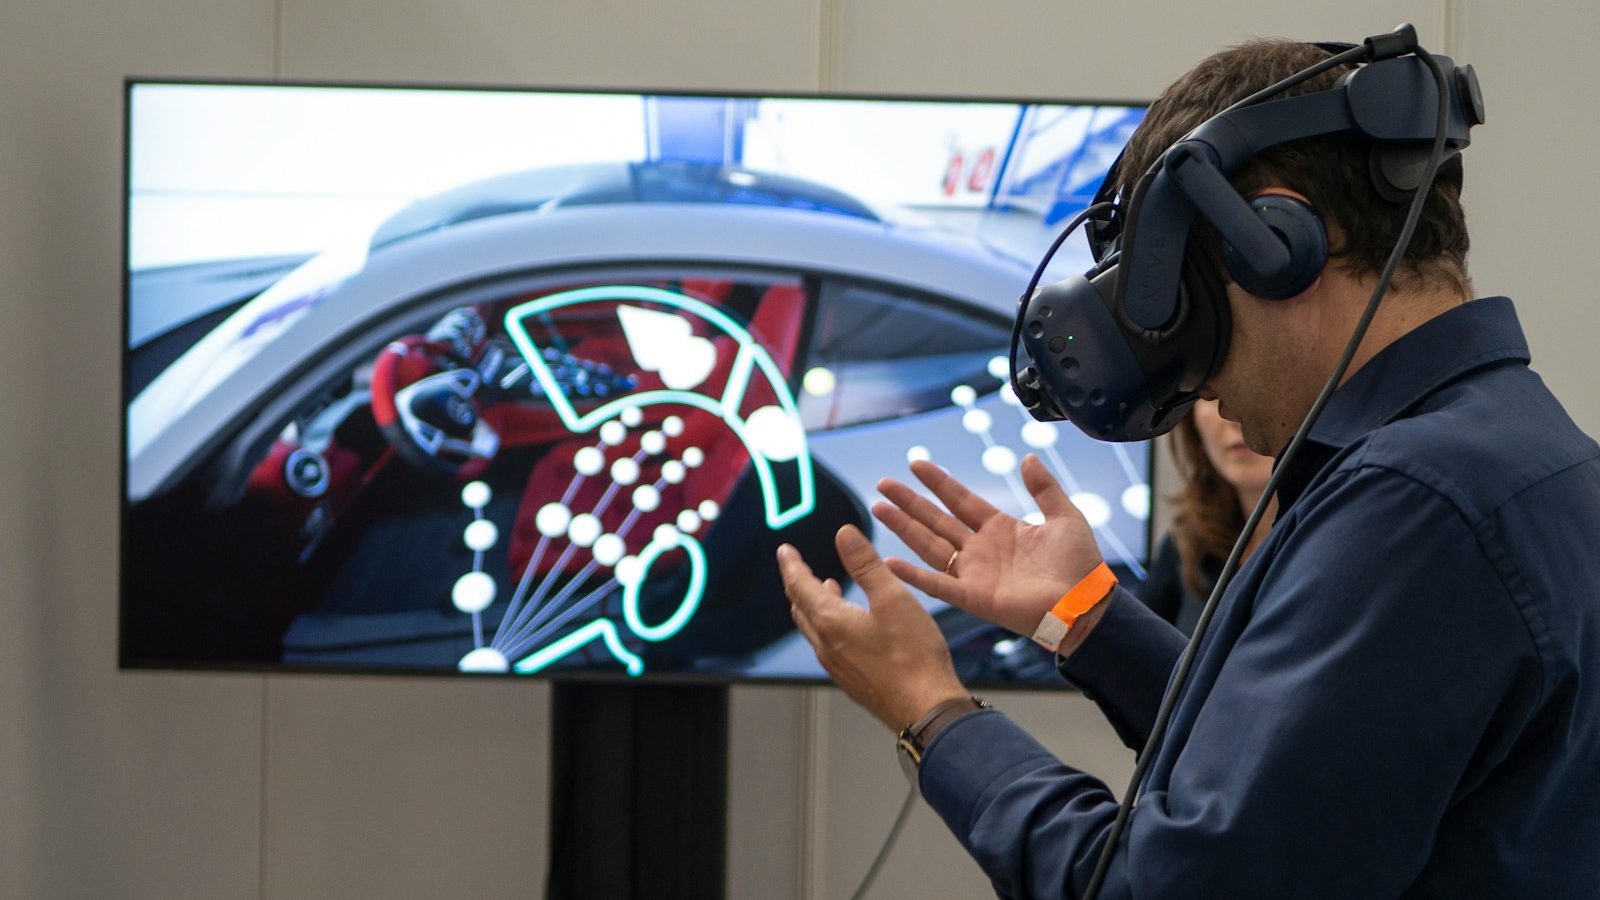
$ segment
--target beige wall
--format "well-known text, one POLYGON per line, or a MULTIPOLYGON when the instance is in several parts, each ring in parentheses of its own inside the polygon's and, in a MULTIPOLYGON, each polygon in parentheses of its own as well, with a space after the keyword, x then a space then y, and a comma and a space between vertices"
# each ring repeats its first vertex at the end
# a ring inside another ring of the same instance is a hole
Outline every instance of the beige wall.
MULTIPOLYGON (((1588 241, 1600 192, 1588 152, 1600 135, 1587 94, 1587 56, 1600 37, 1600 13, 1583 2, 1508 5, 1466 0, 1362 0, 1314 7, 1265 2, 1088 4, 1035 0, 982 4, 929 0, 697 0, 682 4, 573 0, 532 4, 493 0, 5 0, 0 5, 0 408, 0 772, 0 896, 23 898, 537 897, 545 869, 548 689, 541 685, 409 679, 118 672, 115 666, 121 79, 128 74, 487 82, 524 84, 1148 97, 1204 52, 1252 33, 1352 39, 1410 18, 1429 42, 1479 66, 1491 116, 1469 158, 1468 205, 1477 242, 1472 265, 1481 290, 1517 294, 1541 370, 1587 431, 1600 433, 1600 407, 1588 374, 1600 316, 1588 295, 1597 268, 1588 241)), ((730 883, 734 898, 831 898, 849 894, 893 817, 904 789, 883 730, 832 691, 750 687, 734 691, 730 883)), ((934 817, 919 808, 873 896, 979 896, 986 883, 934 817)), ((996 698, 1056 750, 1120 786, 1132 765, 1093 710, 1076 697, 1011 695, 996 698)))

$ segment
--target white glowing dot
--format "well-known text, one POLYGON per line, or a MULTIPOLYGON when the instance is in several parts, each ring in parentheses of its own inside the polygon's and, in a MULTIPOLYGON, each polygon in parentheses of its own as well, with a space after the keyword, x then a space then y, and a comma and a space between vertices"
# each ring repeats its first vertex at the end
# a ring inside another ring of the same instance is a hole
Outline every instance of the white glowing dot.
POLYGON ((464 655, 458 663, 458 670, 462 672, 477 673, 505 673, 510 671, 509 660, 502 652, 492 647, 480 647, 464 655))
POLYGON ((1090 492, 1080 492, 1070 495, 1069 499, 1079 510, 1092 528, 1099 528, 1104 526, 1110 521, 1112 510, 1110 504, 1100 495, 1090 492))
POLYGON ((598 518, 589 513, 583 513, 574 517, 568 527, 567 534, 572 543, 580 547, 589 547, 596 541, 602 532, 602 526, 598 518))
POLYGON ((472 481, 464 486, 461 493, 461 500, 465 506, 474 509, 482 509, 490 501, 492 494, 491 490, 487 484, 481 481, 472 481))
POLYGON ((463 575, 456 582, 452 590, 452 601, 457 609, 468 614, 480 612, 487 608, 496 597, 496 586, 492 577, 486 573, 474 571, 463 575))
POLYGON ((676 519, 677 528, 684 533, 692 533, 698 530, 701 524, 701 519, 695 511, 691 510, 684 510, 679 513, 676 519))
POLYGON ((797 458, 805 448, 805 434, 800 424, 780 407, 768 405, 755 410, 746 419, 746 433, 755 449, 764 456, 773 461, 787 461, 797 458))
POLYGON ((653 512, 660 504, 660 492, 652 485, 646 484, 636 487, 632 495, 633 504, 636 509, 645 513, 653 512))
POLYGON ((1004 475, 1010 473, 1016 468, 1017 460, 1015 453, 1008 447, 1001 445, 997 445, 988 448, 984 451, 981 458, 984 468, 993 475, 1004 475))
POLYGON ((622 422, 615 420, 604 423, 601 427, 599 433, 601 440, 608 445, 615 446, 623 442, 626 436, 626 428, 622 422))
POLYGON ((653 542, 660 543, 676 543, 679 532, 673 523, 663 523, 655 528, 653 532, 653 542))
POLYGON ((1043 449, 1055 446, 1059 439, 1059 427, 1053 423, 1038 421, 1029 421, 1022 427, 1021 434, 1023 441, 1031 447, 1038 449, 1043 449))
POLYGON ((836 385, 836 377, 830 369, 818 366, 808 370, 803 377, 802 384, 805 391, 814 396, 822 397, 832 393, 836 385))
POLYGON ((665 435, 660 431, 652 430, 645 433, 641 438, 640 446, 645 452, 653 455, 662 453, 666 444, 665 435))
POLYGON ((612 533, 602 534, 595 542, 592 552, 595 561, 603 566, 613 566, 619 561, 626 551, 625 543, 621 537, 612 533))
POLYGON ((630 457, 622 457, 613 461, 610 470, 611 478, 618 484, 626 486, 631 485, 638 480, 640 473, 640 466, 630 457))
POLYGON ((686 475, 686 471, 685 467, 682 463, 675 460, 669 460, 661 466, 661 475, 662 479, 671 484, 677 484, 682 482, 686 475))
POLYGON ((1046 516, 1041 512, 1036 510, 1029 512, 1023 517, 1025 522, 1032 525, 1042 525, 1046 520, 1046 516))
POLYGON ((1009 381, 1000 387, 998 393, 1003 403, 1013 407, 1022 407, 1022 402, 1015 392, 1009 381))
POLYGON ((689 468, 696 468, 704 462, 704 453, 699 447, 690 447, 685 449, 682 455, 682 463, 689 468))
POLYGON ((535 525, 541 535, 552 538, 557 537, 565 533, 571 520, 571 512, 566 506, 558 502, 550 502, 541 507, 535 518, 535 525))
POLYGON ((1125 489, 1121 495, 1121 503, 1125 511, 1131 516, 1140 520, 1147 520, 1150 509, 1150 490, 1148 484, 1134 484, 1125 489))
POLYGON ((720 507, 715 501, 708 499, 698 504, 697 510, 701 519, 708 522, 716 520, 720 514, 720 507))
POLYGON ((989 431, 992 426, 992 416, 985 410, 977 408, 970 408, 962 415, 962 425, 969 433, 980 434, 989 431))
POLYGON ((577 472, 586 476, 592 476, 597 474, 604 468, 605 460, 603 452, 597 448, 592 446, 580 448, 574 455, 574 465, 577 472))
POLYGON ((682 434, 684 427, 684 422, 681 417, 674 415, 666 418, 662 424, 662 430, 670 437, 676 437, 682 434))
POLYGON ((1011 373, 1011 362, 1008 358, 1001 356, 995 356, 990 359, 987 365, 987 370, 992 377, 1004 381, 1009 381, 1011 373))
POLYGON ((967 385, 959 385, 952 389, 950 396, 953 403, 958 406, 967 407, 972 405, 976 399, 976 393, 975 389, 967 385))
POLYGON ((643 415, 641 410, 637 407, 631 407, 624 410, 620 415, 620 419, 625 426, 631 428, 639 426, 643 420, 643 415))
POLYGON ((637 556, 629 555, 621 558, 617 563, 614 570, 614 575, 618 582, 625 586, 636 584, 643 574, 643 565, 637 556))
POLYGON ((915 445, 907 449, 906 456, 907 462, 926 461, 931 460, 931 452, 927 447, 920 445, 915 445))
POLYGON ((479 519, 469 524, 466 528, 464 534, 465 544, 471 549, 478 552, 486 551, 494 546, 498 538, 498 529, 492 521, 485 519, 479 519))

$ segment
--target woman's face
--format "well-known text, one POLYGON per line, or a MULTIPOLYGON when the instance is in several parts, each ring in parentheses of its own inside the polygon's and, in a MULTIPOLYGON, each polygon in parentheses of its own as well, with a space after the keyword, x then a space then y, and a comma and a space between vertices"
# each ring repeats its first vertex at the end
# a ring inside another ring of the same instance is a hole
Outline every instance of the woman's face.
POLYGON ((1217 400, 1201 400, 1194 405, 1193 416, 1206 455, 1214 468, 1241 494, 1259 495, 1270 477, 1273 463, 1273 458, 1257 454, 1245 444, 1239 423, 1222 418, 1219 412, 1217 400))

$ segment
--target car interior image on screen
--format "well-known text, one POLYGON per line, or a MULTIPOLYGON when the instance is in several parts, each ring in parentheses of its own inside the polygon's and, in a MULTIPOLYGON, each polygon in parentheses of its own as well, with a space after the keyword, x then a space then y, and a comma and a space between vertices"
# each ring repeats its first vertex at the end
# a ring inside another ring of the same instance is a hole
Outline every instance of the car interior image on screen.
MULTIPOLYGON (((1022 454, 1038 452, 1091 523, 1107 560, 1130 585, 1144 576, 1151 502, 1148 445, 1097 443, 1062 425, 1033 421, 1009 388, 1009 343, 1018 297, 1056 232, 1086 205, 1143 112, 1141 106, 891 98, 739 97, 471 89, 142 82, 128 84, 121 658, 129 666, 812 680, 826 676, 791 621, 774 554, 786 542, 861 603, 831 546, 841 524, 861 526, 885 555, 914 556, 867 512, 881 477, 909 478, 907 461, 931 458, 1010 515, 1039 517, 1017 473, 1022 454)), ((924 596, 969 684, 1058 685, 1052 658, 1030 642, 924 596)), ((1089 267, 1082 238, 1062 249, 1046 278, 1089 267)))

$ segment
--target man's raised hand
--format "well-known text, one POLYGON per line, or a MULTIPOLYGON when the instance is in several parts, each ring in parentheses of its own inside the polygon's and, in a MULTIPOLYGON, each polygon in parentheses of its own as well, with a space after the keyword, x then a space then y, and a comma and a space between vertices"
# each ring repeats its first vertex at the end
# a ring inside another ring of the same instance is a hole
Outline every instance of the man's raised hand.
POLYGON ((1020 467, 1023 481, 1045 518, 1038 526, 1002 513, 930 461, 912 462, 912 473, 939 500, 937 504, 901 482, 886 478, 877 485, 889 502, 874 503, 872 514, 905 542, 930 569, 907 560, 889 558, 885 564, 897 577, 929 594, 1020 635, 1031 635, 1041 620, 1063 594, 1103 561, 1089 525, 1036 455, 1026 454, 1020 467))

